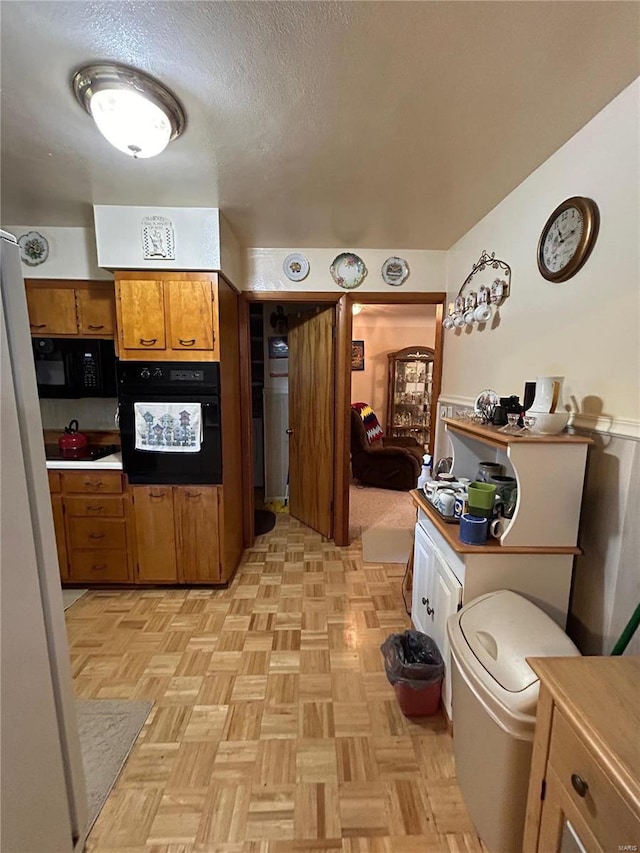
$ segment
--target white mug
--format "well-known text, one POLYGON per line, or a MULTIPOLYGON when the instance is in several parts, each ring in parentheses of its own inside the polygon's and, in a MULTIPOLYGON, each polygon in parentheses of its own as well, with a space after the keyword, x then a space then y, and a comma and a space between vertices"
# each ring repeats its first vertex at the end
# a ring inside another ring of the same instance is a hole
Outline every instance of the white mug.
POLYGON ((451 330, 454 326, 454 319, 453 315, 448 315, 444 318, 443 322, 443 326, 445 330, 451 330))
POLYGON ((456 328, 460 328, 465 326, 465 320, 463 314, 459 314, 454 317, 454 325, 456 328))
POLYGON ((474 309, 470 308, 464 313, 463 317, 466 325, 471 327, 475 321, 475 313, 474 309))
POLYGON ((489 527, 489 532, 490 536, 497 539, 501 537, 505 530, 505 520, 501 517, 497 517, 490 522, 489 527))
POLYGON ((474 312, 475 321, 479 323, 484 323, 490 320, 492 315, 492 311, 489 304, 481 304, 477 306, 474 312))
POLYGON ((455 500, 455 493, 451 490, 446 490, 442 489, 438 495, 435 504, 436 508, 445 516, 454 516, 455 500))

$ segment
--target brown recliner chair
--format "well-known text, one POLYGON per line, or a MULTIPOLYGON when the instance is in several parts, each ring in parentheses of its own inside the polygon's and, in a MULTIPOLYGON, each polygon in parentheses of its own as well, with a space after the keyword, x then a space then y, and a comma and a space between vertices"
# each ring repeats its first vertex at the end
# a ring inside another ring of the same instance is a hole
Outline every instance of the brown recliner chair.
POLYGON ((353 476, 364 485, 381 488, 407 491, 415 487, 421 470, 422 460, 425 450, 413 437, 399 437, 381 438, 370 445, 361 416, 356 410, 351 409, 351 459, 353 476))

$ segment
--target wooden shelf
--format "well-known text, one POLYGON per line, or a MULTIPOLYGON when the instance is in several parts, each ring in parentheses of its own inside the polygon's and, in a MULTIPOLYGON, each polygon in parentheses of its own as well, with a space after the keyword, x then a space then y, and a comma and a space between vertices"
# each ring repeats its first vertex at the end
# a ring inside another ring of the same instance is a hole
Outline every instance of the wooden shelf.
POLYGON ((443 422, 451 429, 476 438, 494 446, 506 447, 512 444, 523 444, 527 443, 540 444, 593 444, 593 439, 580 435, 563 433, 556 435, 538 435, 528 431, 522 435, 501 433, 499 427, 491 425, 481 425, 473 422, 460 419, 444 418, 443 422))
POLYGON ((446 523, 440 516, 421 491, 414 489, 410 493, 415 505, 422 510, 455 552, 462 554, 557 554, 579 555, 583 552, 577 547, 553 546, 503 546, 496 540, 490 540, 487 544, 475 546, 465 544, 459 540, 459 525, 446 523))

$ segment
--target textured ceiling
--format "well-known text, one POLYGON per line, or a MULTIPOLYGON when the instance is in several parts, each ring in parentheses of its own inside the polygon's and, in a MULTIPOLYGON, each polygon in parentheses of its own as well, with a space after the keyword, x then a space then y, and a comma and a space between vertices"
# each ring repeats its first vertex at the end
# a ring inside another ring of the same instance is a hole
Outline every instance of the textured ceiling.
POLYGON ((92 222, 91 203, 222 207, 242 245, 258 246, 342 246, 446 249, 639 74, 640 3, 632 2, 262 2, 2 2, 2 221, 73 226, 92 222), (125 61, 161 79, 180 97, 189 116, 186 133, 155 160, 133 161, 109 146, 73 98, 68 80, 77 65, 96 60, 125 61))

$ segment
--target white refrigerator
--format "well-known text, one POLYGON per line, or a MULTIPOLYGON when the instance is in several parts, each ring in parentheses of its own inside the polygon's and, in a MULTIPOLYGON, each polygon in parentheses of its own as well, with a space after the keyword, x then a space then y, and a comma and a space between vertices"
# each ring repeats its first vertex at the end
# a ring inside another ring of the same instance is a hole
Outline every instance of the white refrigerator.
POLYGON ((19 248, 14 237, 0 230, 1 335, 0 470, 0 635, 1 658, 0 687, 0 848, 3 853, 67 853, 84 847, 87 814, 85 786, 75 712, 70 663, 46 469, 41 420, 19 248))

